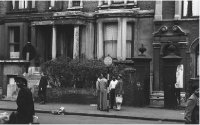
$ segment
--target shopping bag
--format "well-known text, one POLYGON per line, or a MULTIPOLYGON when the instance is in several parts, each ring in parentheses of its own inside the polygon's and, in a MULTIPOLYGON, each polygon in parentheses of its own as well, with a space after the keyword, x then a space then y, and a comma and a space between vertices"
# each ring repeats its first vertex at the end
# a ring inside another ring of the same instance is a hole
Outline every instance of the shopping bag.
POLYGON ((122 103, 123 99, 122 96, 116 96, 116 103, 122 103))

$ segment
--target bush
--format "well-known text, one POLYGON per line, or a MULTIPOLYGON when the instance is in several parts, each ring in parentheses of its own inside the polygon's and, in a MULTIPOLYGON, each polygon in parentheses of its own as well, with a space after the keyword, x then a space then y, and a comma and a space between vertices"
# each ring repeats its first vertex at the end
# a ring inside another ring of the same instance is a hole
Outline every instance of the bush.
POLYGON ((66 58, 61 57, 56 59, 45 62, 41 67, 42 71, 46 73, 49 79, 51 85, 52 85, 55 87, 65 87, 84 88, 95 88, 95 84, 98 76, 100 73, 107 74, 109 71, 110 75, 110 76, 115 75, 116 75, 122 71, 125 67, 129 67, 123 64, 113 65, 112 65, 108 67, 104 64, 103 60, 99 60, 93 59, 94 60, 82 59, 76 59, 70 60, 72 59, 66 58))

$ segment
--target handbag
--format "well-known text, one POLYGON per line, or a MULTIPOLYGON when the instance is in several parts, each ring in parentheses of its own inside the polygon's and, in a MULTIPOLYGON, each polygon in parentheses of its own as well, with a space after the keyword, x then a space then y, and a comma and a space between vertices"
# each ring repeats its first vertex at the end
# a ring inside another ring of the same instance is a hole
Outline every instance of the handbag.
POLYGON ((116 96, 116 103, 122 103, 123 99, 122 96, 116 96))

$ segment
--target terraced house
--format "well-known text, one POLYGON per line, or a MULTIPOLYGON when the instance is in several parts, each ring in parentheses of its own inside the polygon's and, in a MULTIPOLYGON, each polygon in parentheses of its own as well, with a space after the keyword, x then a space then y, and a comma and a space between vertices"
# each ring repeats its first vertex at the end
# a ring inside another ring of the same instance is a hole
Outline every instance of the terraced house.
POLYGON ((61 56, 65 57, 76 58, 101 59, 109 55, 116 61, 120 61, 125 63, 129 60, 133 60, 132 66, 138 67, 135 72, 144 72, 142 76, 137 75, 137 79, 143 84, 148 84, 147 91, 149 96, 161 95, 166 91, 166 84, 171 86, 176 78, 176 72, 170 76, 174 69, 168 70, 171 64, 176 67, 179 64, 183 64, 184 69, 183 78, 183 85, 182 92, 186 92, 189 85, 198 82, 199 72, 199 12, 198 8, 199 0, 167 1, 151 1, 129 0, 91 0, 86 1, 82 0, 71 0, 65 1, 53 0, 49 1, 25 0, 12 0, 10 1, 0 1, 0 88, 2 86, 3 94, 7 94, 7 85, 13 82, 13 76, 24 73, 29 67, 32 73, 36 72, 38 67, 44 62, 61 56), (37 51, 33 55, 31 51, 28 56, 24 47, 28 42, 37 51), (168 63, 168 57, 172 52, 178 60, 169 60, 169 62, 177 62, 177 64, 168 63), (145 56, 141 56, 139 48, 146 48, 145 56), (142 67, 147 66, 144 71, 142 67), (142 80, 147 77, 147 80, 142 80), (172 79, 166 79, 172 77, 172 79))

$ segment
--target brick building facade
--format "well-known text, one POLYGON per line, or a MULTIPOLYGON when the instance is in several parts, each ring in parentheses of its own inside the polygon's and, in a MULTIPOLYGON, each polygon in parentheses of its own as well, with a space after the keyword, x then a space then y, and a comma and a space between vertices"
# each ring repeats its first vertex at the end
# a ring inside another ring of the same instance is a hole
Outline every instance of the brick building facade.
MULTIPOLYGON (((199 44, 199 16, 195 13, 197 15, 186 14, 184 5, 191 9, 190 3, 179 1, 147 1, 127 0, 113 1, 115 0, 86 1, 82 0, 78 1, 67 0, 69 1, 39 1, 13 0, 11 1, 0 1, 0 49, 2 50, 0 53, 0 86, 5 89, 11 78, 17 74, 21 74, 26 70, 27 66, 33 68, 48 60, 54 59, 60 56, 75 58, 86 57, 84 58, 93 59, 95 58, 100 59, 108 55, 110 55, 115 61, 124 61, 139 57, 139 53, 138 49, 143 45, 147 50, 145 53, 146 57, 152 58, 149 75, 150 79, 150 92, 157 91, 163 91, 162 70, 163 63, 161 59, 165 53, 166 45, 173 44, 178 48, 178 55, 183 58, 181 62, 184 66, 184 87, 182 91, 186 91, 185 87, 191 78, 198 78, 197 62, 198 56, 197 47, 199 44), (32 60, 27 60, 23 58, 22 53, 23 48, 27 42, 31 42, 36 50, 36 57, 32 60), (172 29, 173 25, 181 31, 184 35, 177 35, 172 29), (169 33, 167 35, 160 31, 163 27, 168 29, 169 33)), ((6 90, 2 92, 5 94, 6 90)))

